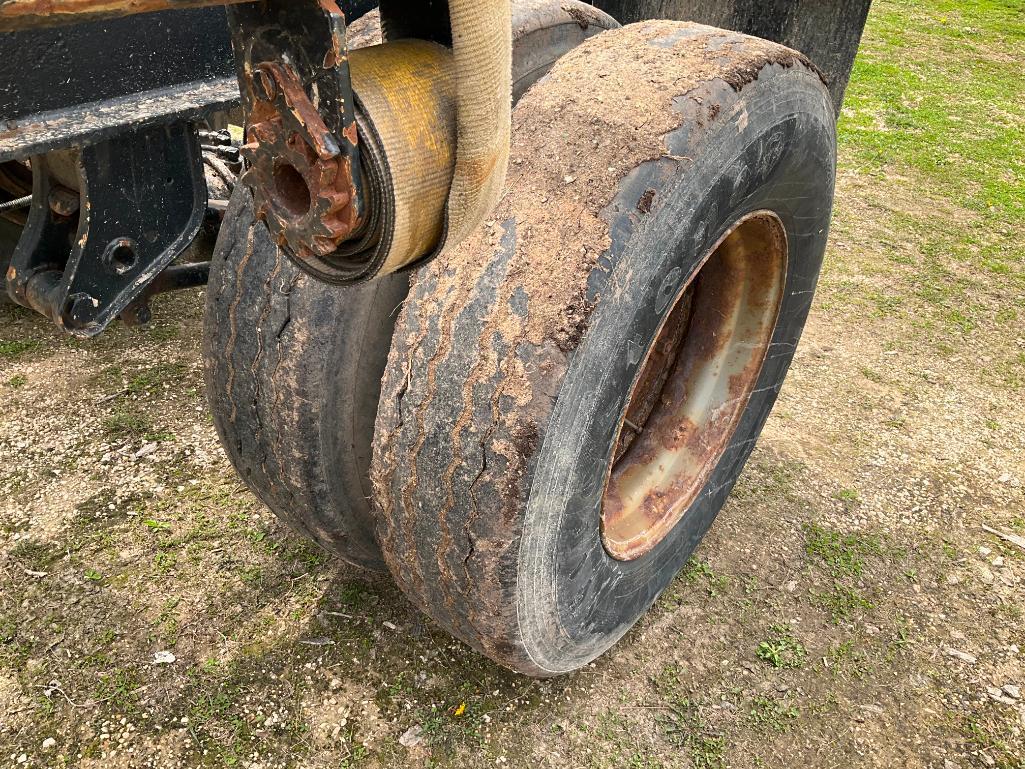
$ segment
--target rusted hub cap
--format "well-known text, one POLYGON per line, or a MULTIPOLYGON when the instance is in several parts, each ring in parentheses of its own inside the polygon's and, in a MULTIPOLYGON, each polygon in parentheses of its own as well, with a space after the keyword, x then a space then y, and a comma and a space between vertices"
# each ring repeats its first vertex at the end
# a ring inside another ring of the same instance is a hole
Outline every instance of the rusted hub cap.
POLYGON ((240 150, 250 165, 242 180, 254 189, 258 216, 264 219, 280 245, 286 246, 296 258, 323 257, 336 251, 340 243, 351 236, 357 224, 357 213, 353 205, 354 191, 348 159, 342 156, 330 132, 309 100, 294 72, 278 63, 261 63, 254 68, 253 85, 256 99, 247 131, 247 142, 240 150))
POLYGON ((610 555, 620 560, 632 560, 650 551, 675 527, 699 494, 730 442, 757 381, 776 324, 786 276, 787 250, 785 231, 775 214, 762 210, 739 220, 705 258, 692 280, 678 296, 647 354, 623 416, 616 450, 605 493, 601 521, 603 543, 610 555))

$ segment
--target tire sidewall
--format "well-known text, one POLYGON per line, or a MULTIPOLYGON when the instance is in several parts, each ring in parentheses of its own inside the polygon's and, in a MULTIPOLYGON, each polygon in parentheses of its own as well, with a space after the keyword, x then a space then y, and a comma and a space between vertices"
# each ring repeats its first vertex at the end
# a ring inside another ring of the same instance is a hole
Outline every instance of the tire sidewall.
POLYGON ((608 211, 612 243, 588 287, 596 304, 586 334, 572 357, 536 461, 518 556, 517 614, 524 650, 539 675, 560 674, 583 666, 617 642, 649 607, 686 562, 723 505, 751 451, 782 385, 809 311, 827 239, 835 170, 835 131, 831 101, 817 76, 803 68, 771 65, 738 94, 722 81, 712 81, 702 94, 688 94, 677 105, 686 115, 721 103, 711 121, 687 117, 679 130, 665 137, 670 156, 641 166, 625 179, 608 211), (760 209, 775 212, 786 230, 788 249, 787 275, 779 318, 753 394, 730 442, 704 488, 673 530, 645 556, 620 562, 606 553, 599 530, 603 492, 623 412, 645 355, 673 301, 723 235, 741 218, 760 209), (655 204, 647 215, 638 210, 638 200, 653 189, 655 204))

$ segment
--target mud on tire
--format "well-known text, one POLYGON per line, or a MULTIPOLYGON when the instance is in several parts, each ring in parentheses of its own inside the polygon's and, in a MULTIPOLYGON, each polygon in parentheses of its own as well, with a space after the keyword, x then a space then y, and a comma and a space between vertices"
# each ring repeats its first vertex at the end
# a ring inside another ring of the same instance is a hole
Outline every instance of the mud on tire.
POLYGON ((836 165, 833 107, 819 73, 796 52, 762 40, 691 24, 646 21, 588 41, 558 63, 516 108, 508 193, 479 235, 417 273, 395 331, 378 410, 372 477, 380 511, 380 538, 388 567, 411 600, 453 634, 505 666, 539 677, 570 671, 591 661, 623 636, 685 563, 728 496, 775 401, 805 323, 826 243, 836 165))
MULTIPOLYGON (((264 224, 255 220, 251 192, 240 183, 231 199, 213 259, 207 298, 204 345, 208 397, 216 426, 230 460, 253 492, 284 521, 341 558, 368 569, 384 569, 371 518, 369 473, 372 437, 379 390, 398 306, 408 291, 408 275, 392 275, 361 286, 342 288, 322 284, 303 274, 274 244, 264 224)), ((617 24, 611 17, 576 0, 530 0, 514 5, 514 96, 519 96, 559 58, 583 40, 617 24)), ((379 23, 374 14, 358 21, 358 41, 367 45, 379 41, 379 23)))

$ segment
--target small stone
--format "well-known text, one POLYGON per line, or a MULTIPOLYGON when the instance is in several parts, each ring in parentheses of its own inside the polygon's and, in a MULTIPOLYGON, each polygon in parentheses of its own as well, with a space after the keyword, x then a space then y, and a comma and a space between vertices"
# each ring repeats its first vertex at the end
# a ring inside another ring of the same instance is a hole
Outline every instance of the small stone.
POLYGON ((158 444, 155 442, 150 442, 144 444, 140 449, 133 454, 133 458, 138 459, 149 455, 155 452, 158 448, 158 444))
POLYGON ((386 628, 393 631, 397 630, 397 626, 393 623, 389 621, 385 621, 381 624, 386 628))
POLYGON ((153 663, 157 665, 162 664, 170 664, 176 661, 175 655, 172 652, 164 650, 166 651, 159 651, 154 654, 153 663))
POLYGON ((987 689, 987 693, 991 699, 1005 705, 1014 705, 1015 701, 1012 697, 1006 696, 1000 688, 989 686, 987 689))
POLYGON ((979 554, 983 557, 987 557, 992 551, 990 547, 980 546, 978 550, 979 554))
POLYGON ((399 744, 405 747, 410 748, 420 745, 423 739, 423 727, 418 724, 411 727, 399 737, 399 744))
POLYGON ((1003 567, 1005 561, 1003 556, 996 556, 991 562, 993 566, 998 568, 1003 567))
POLYGON ((951 647, 942 647, 942 651, 948 656, 952 657, 973 665, 977 663, 978 659, 973 655, 951 647))
POLYGON ((56 746, 56 740, 52 737, 48 737, 43 741, 41 746, 43 750, 48 750, 56 746))
POLYGON ((1006 693, 1010 697, 1016 700, 1021 699, 1021 691, 1019 686, 1014 684, 1005 684, 1002 688, 1004 693, 1006 693))

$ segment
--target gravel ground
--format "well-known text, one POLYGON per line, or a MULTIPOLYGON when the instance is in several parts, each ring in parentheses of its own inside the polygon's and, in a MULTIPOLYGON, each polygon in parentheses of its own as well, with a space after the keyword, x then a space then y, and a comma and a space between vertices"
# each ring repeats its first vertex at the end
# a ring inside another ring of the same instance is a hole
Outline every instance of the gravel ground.
POLYGON ((638 626, 609 654, 576 675, 536 682, 499 669, 430 626, 387 581, 333 562, 278 523, 241 485, 222 455, 205 407, 199 347, 203 305, 200 291, 162 297, 147 329, 116 328, 90 343, 69 340, 26 311, 0 308, 0 766, 165 767, 549 766, 554 767, 1025 767, 1025 331, 1025 273, 1019 237, 1025 193, 1025 89, 1020 81, 1025 15, 1018 0, 966 3, 878 0, 843 118, 836 218, 819 296, 790 378, 741 482, 695 558, 638 626), (974 97, 987 103, 987 119, 933 136, 915 120, 960 119, 974 97), (899 78, 879 68, 899 54, 906 71, 920 75, 913 90, 892 94, 899 78), (986 90, 1002 72, 1008 78, 997 97, 986 90), (989 141, 1002 161, 976 154, 989 141))

